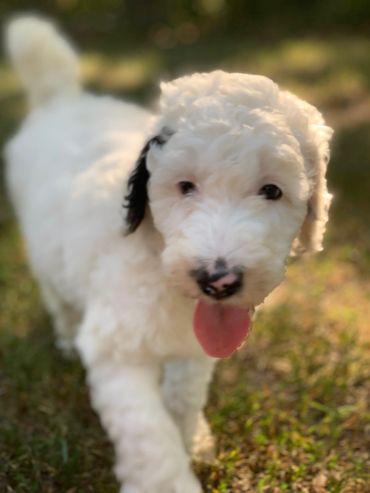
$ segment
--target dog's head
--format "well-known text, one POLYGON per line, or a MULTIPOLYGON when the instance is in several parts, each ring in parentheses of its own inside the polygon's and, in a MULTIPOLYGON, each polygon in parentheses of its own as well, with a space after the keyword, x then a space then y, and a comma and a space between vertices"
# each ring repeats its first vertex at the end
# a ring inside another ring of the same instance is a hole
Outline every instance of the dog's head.
POLYGON ((283 92, 269 79, 257 76, 215 72, 185 77, 162 85, 161 116, 157 134, 145 145, 128 183, 127 206, 128 232, 135 232, 146 214, 150 214, 155 227, 163 237, 164 247, 161 256, 165 274, 175 286, 188 296, 244 308, 257 306, 283 279, 285 262, 291 251, 315 252, 321 249, 331 196, 327 191, 325 175, 329 155, 328 146, 332 132, 324 123, 321 115, 315 108, 287 92, 283 92))

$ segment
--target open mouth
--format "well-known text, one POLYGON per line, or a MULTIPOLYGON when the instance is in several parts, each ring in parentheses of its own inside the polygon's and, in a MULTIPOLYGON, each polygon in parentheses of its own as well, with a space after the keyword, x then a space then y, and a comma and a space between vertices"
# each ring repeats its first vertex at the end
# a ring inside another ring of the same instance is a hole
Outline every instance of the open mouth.
POLYGON ((203 300, 199 300, 194 313, 193 322, 194 333, 203 349, 209 356, 217 358, 225 358, 230 356, 238 349, 249 334, 251 326, 252 310, 221 303, 208 303, 203 300))

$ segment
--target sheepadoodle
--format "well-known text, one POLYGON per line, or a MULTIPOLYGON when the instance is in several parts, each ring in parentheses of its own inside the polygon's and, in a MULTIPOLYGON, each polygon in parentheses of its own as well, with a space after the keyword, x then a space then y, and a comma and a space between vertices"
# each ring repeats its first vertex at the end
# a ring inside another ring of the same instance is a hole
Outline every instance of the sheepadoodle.
POLYGON ((113 99, 89 94, 81 89, 77 56, 67 41, 49 21, 28 15, 11 21, 6 32, 7 50, 27 92, 32 110, 6 148, 8 189, 26 242, 30 265, 38 282, 46 308, 52 314, 59 346, 66 351, 76 348, 86 368, 92 403, 115 448, 116 460, 115 471, 123 493, 201 493, 201 485, 191 469, 190 457, 204 457, 212 452, 213 440, 202 411, 215 360, 230 356, 243 343, 250 329, 253 311, 283 279, 286 259, 293 252, 321 250, 330 200, 325 177, 332 132, 316 108, 283 90, 266 77, 218 71, 182 77, 162 85, 158 114, 113 99))

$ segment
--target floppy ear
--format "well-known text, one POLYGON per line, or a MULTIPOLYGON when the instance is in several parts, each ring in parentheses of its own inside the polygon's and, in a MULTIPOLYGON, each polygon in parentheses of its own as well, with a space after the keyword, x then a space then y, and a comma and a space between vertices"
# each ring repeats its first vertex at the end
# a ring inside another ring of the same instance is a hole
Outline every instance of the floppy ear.
POLYGON ((311 131, 316 134, 311 149, 307 149, 309 155, 305 158, 309 160, 309 173, 311 181, 311 186, 309 199, 307 205, 307 213, 298 236, 299 250, 309 253, 315 253, 323 249, 323 240, 328 219, 328 215, 332 197, 327 188, 326 172, 330 156, 329 147, 329 143, 333 132, 332 129, 324 125, 314 125, 311 131))
POLYGON ((288 114, 288 120, 295 135, 300 144, 305 163, 307 175, 310 181, 310 188, 307 206, 307 213, 298 235, 293 245, 293 254, 306 252, 314 253, 323 250, 323 239, 328 219, 328 214, 332 197, 327 188, 326 172, 330 156, 329 144, 333 133, 332 129, 326 125, 320 112, 314 107, 289 93, 284 93, 284 101, 288 114))
POLYGON ((159 135, 156 135, 147 142, 141 152, 133 170, 129 176, 124 206, 127 210, 126 215, 126 226, 127 224, 126 234, 133 233, 138 227, 144 218, 148 203, 148 194, 147 187, 150 176, 150 174, 147 168, 147 157, 152 145, 157 145, 162 146, 169 138, 174 133, 165 127, 164 127, 159 135))

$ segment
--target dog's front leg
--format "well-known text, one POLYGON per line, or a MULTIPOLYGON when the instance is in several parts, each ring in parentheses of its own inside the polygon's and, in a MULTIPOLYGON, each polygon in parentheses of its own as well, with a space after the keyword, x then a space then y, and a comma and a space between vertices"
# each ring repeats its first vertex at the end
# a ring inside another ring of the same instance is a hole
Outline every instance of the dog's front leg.
POLYGON ((179 432, 171 417, 164 406, 160 390, 158 366, 152 365, 135 365, 125 366, 111 362, 105 362, 88 369, 88 379, 90 384, 93 404, 100 416, 102 422, 115 446, 116 460, 115 472, 119 480, 123 482, 121 493, 201 493, 201 486, 191 470, 189 461, 179 432))
POLYGON ((215 364, 215 360, 204 357, 205 358, 176 360, 166 363, 165 368, 162 389, 165 402, 167 408, 173 417, 181 432, 186 449, 192 454, 194 458, 204 461, 209 461, 213 459, 214 455, 214 441, 209 426, 203 413, 203 408, 206 403, 209 383, 211 379, 213 370, 215 364))

